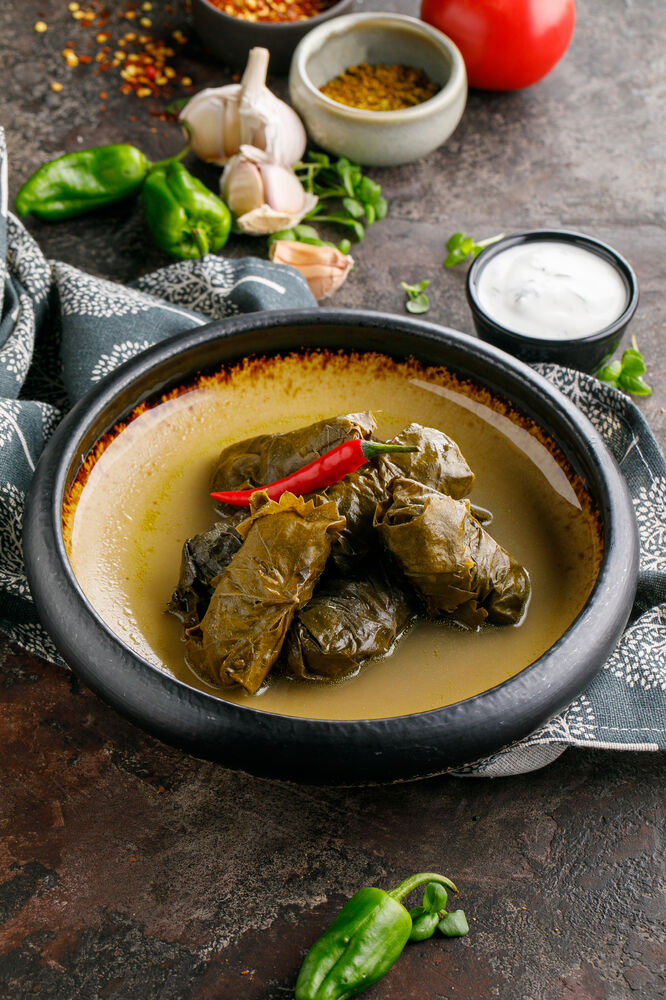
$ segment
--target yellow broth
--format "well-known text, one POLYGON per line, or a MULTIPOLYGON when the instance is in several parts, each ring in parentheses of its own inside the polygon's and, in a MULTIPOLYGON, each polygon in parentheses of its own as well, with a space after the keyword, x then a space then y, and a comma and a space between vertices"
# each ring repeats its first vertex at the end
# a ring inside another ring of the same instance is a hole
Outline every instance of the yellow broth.
POLYGON ((563 634, 582 608, 596 580, 601 552, 597 521, 588 497, 568 472, 555 447, 537 427, 473 386, 461 383, 444 371, 374 355, 349 357, 315 352, 306 358, 294 356, 248 362, 216 379, 211 377, 138 415, 99 449, 65 511, 65 533, 74 573, 92 606, 121 640, 151 663, 188 684, 230 701, 285 715, 337 719, 378 718, 414 713, 454 703, 500 684, 533 662, 563 634), (164 609, 178 579, 183 541, 213 524, 215 511, 207 486, 216 455, 228 444, 259 433, 286 431, 332 415, 371 409, 378 423, 377 438, 387 438, 412 421, 441 429, 456 440, 477 478, 470 500, 495 514, 489 531, 529 572, 533 592, 521 625, 467 631, 454 624, 419 620, 384 658, 365 664, 357 675, 334 683, 297 681, 273 674, 259 695, 213 688, 200 681, 185 664, 181 624, 164 609))

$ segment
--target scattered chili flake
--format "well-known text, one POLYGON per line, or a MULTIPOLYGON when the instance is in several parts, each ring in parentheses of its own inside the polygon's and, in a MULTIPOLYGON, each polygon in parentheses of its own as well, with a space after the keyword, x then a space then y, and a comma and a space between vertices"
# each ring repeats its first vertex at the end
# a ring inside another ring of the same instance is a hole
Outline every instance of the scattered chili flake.
POLYGON ((43 33, 48 30, 48 26, 46 22, 42 21, 37 21, 34 25, 34 31, 38 33, 43 33))
POLYGON ((338 0, 208 0, 211 4, 226 14, 237 18, 251 21, 272 22, 285 22, 305 20, 318 15, 333 5, 338 0))
POLYGON ((57 81, 52 81, 50 85, 52 91, 57 92, 59 92, 63 90, 63 84, 57 81))
POLYGON ((96 64, 95 75, 116 71, 121 76, 120 91, 124 94, 134 93, 138 98, 166 96, 171 97, 173 84, 192 87, 191 77, 183 75, 166 62, 176 56, 175 42, 181 45, 188 41, 181 30, 172 31, 170 22, 161 18, 174 14, 177 6, 187 15, 190 10, 190 0, 182 0, 178 5, 166 3, 158 6, 160 14, 160 32, 170 33, 173 39, 158 36, 154 20, 146 15, 156 6, 149 2, 140 3, 135 0, 126 0, 112 13, 117 27, 112 29, 111 12, 106 4, 107 0, 88 0, 86 4, 74 3, 67 4, 71 17, 82 27, 92 27, 97 50, 89 48, 85 56, 74 53, 74 43, 67 43, 71 53, 64 57, 72 67, 81 62, 96 64), (142 29, 140 34, 135 30, 122 31, 122 25, 129 29, 140 24, 142 29))
POLYGON ((435 95, 439 89, 438 85, 431 81, 422 69, 409 66, 361 63, 357 66, 351 66, 319 89, 324 95, 339 103, 363 110, 380 111, 388 111, 404 109, 422 103, 435 95))

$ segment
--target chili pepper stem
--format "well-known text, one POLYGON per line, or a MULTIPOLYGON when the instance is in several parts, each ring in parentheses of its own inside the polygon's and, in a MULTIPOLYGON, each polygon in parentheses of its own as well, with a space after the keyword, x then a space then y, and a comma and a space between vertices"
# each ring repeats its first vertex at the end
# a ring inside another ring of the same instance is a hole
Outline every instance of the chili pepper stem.
POLYGON ((186 156, 190 149, 190 132, 189 125, 183 123, 184 126, 188 134, 188 139, 186 144, 176 155, 160 161, 152 162, 150 164, 149 170, 151 171, 168 165, 173 162, 179 162, 186 156))
POLYGON ((397 901, 401 900, 415 889, 424 883, 433 882, 439 883, 445 885, 458 895, 458 890, 453 882, 444 876, 434 873, 420 873, 413 875, 399 883, 394 889, 389 891, 388 894, 397 901))
POLYGON ((361 450, 366 459, 370 459, 386 453, 406 453, 418 451, 418 447, 410 445, 401 445, 363 440, 360 442, 361 450))

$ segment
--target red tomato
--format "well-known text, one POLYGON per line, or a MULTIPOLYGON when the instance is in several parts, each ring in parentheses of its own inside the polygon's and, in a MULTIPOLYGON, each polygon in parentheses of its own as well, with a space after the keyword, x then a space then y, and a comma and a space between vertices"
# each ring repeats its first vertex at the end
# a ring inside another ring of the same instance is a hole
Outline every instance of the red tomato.
POLYGON ((547 74, 563 55, 572 37, 575 21, 575 0, 421 0, 421 18, 451 38, 461 51, 465 62, 470 86, 491 90, 513 90, 531 85, 547 74))

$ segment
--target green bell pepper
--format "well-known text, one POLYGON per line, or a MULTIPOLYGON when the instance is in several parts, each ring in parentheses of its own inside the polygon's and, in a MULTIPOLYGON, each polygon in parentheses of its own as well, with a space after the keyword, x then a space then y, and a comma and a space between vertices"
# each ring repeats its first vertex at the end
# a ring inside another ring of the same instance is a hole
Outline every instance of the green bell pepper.
POLYGON ((159 248, 173 256, 183 259, 199 258, 210 252, 218 251, 227 241, 231 226, 231 215, 225 203, 196 178, 192 176, 182 164, 175 160, 163 165, 157 165, 148 175, 144 183, 142 197, 145 217, 153 238, 159 248))
POLYGON ((57 221, 71 218, 108 205, 138 193, 151 167, 150 160, 137 148, 127 144, 114 144, 79 151, 62 156, 43 165, 21 187, 16 198, 16 210, 22 217, 30 213, 43 220, 57 221))
POLYGON ((325 933, 310 949, 300 970, 295 989, 295 1000, 346 1000, 373 985, 387 972, 399 957, 412 932, 412 921, 409 912, 399 901, 424 882, 444 884, 457 893, 455 885, 448 879, 438 874, 420 873, 410 877, 388 892, 373 887, 360 889, 343 908, 325 933))

